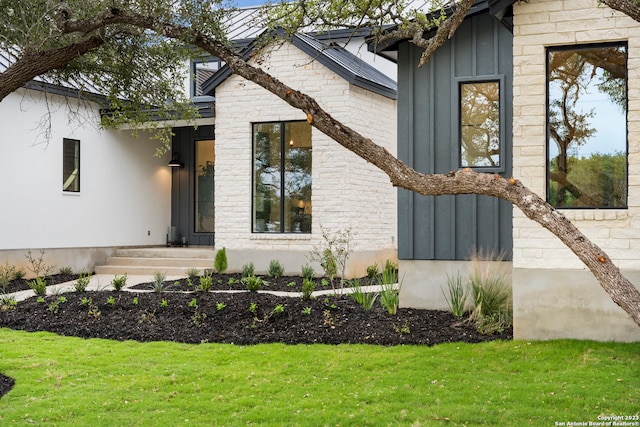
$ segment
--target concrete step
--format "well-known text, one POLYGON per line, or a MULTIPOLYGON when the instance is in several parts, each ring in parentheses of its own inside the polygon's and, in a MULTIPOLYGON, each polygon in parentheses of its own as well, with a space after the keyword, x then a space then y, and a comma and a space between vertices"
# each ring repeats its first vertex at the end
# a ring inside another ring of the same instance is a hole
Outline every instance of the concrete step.
POLYGON ((157 270, 168 275, 186 276, 186 271, 192 268, 198 268, 201 274, 204 269, 213 267, 216 252, 213 247, 194 247, 190 248, 164 247, 145 247, 141 248, 122 248, 117 250, 115 256, 107 258, 105 265, 95 266, 95 274, 124 275, 153 275, 157 270))
MULTIPOLYGON (((113 275, 122 275, 126 274, 130 276, 137 275, 153 276, 154 273, 158 271, 164 273, 168 276, 176 276, 187 277, 186 271, 195 266, 187 267, 163 266, 134 266, 112 265, 106 265, 104 266, 96 266, 94 269, 96 274, 113 275)), ((205 267, 194 267, 200 269, 199 274, 203 274, 204 268, 212 268, 208 265, 205 267)))

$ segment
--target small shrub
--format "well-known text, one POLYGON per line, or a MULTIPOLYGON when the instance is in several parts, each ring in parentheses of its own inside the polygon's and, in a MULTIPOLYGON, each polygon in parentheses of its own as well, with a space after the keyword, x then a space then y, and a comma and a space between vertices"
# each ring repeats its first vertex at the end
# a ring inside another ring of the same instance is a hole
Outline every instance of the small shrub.
POLYGON ((213 284, 213 279, 211 275, 206 275, 201 277, 200 276, 200 281, 197 290, 201 292, 209 292, 213 284))
POLYGON ((366 270, 367 274, 367 276, 369 279, 373 279, 378 273, 378 265, 374 263, 374 264, 367 266, 366 270))
POLYGON ((257 292, 263 284, 263 280, 258 276, 253 275, 242 279, 242 281, 249 291, 253 292, 257 292))
POLYGON ((23 279, 26 274, 26 272, 21 268, 16 268, 13 278, 13 280, 18 280, 23 279))
POLYGON ((116 274, 114 278, 111 283, 112 286, 115 291, 120 291, 123 289, 126 284, 127 279, 127 275, 126 273, 122 276, 120 276, 116 274))
POLYGON ((64 275, 73 275, 74 273, 72 267, 68 266, 64 266, 59 269, 59 274, 64 275))
POLYGON ((255 275, 254 274, 254 270, 255 270, 253 262, 249 262, 249 263, 243 265, 242 268, 242 276, 243 278, 247 277, 255 275))
POLYGON ((80 273, 80 274, 77 280, 74 284, 74 289, 78 292, 82 292, 86 291, 86 289, 89 283, 90 283, 91 273, 80 273))
POLYGON ((43 278, 39 277, 36 277, 35 279, 28 282, 28 286, 33 290, 36 296, 45 296, 47 287, 46 282, 43 278))
POLYGON ((185 273, 189 279, 193 279, 199 276, 200 272, 200 271, 198 268, 192 267, 185 271, 185 273))
POLYGON ((462 278, 459 274, 455 277, 451 277, 447 275, 448 296, 443 292, 451 311, 454 316, 459 318, 464 316, 467 296, 462 278))
POLYGON ((153 274, 154 278, 153 277, 152 288, 155 293, 162 293, 174 286, 165 282, 166 277, 166 273, 161 272, 156 270, 153 274))
POLYGON ((277 260, 274 259, 270 261, 268 269, 268 275, 273 278, 278 278, 282 277, 284 273, 284 269, 281 263, 277 260))
POLYGON ((18 304, 18 302, 14 296, 10 295, 8 295, 0 294, 0 310, 12 310, 16 308, 18 304))
POLYGON ((374 292, 364 292, 360 283, 360 279, 354 279, 350 281, 350 286, 352 290, 351 297, 366 310, 371 310, 380 293, 374 292))
POLYGON ((217 251, 214 262, 214 271, 217 273, 221 274, 225 273, 228 267, 228 264, 226 252, 226 248, 224 246, 223 248, 218 251, 217 251))
POLYGON ((4 292, 10 281, 14 279, 16 272, 16 267, 8 263, 8 261, 5 261, 4 265, 0 265, 0 292, 4 292))
POLYGON ((302 277, 306 279, 312 280, 315 276, 315 272, 313 268, 307 264, 301 267, 302 277))
POLYGON ((302 299, 304 300, 308 300, 312 298, 312 295, 315 289, 315 283, 313 280, 306 278, 303 279, 302 290, 302 299))

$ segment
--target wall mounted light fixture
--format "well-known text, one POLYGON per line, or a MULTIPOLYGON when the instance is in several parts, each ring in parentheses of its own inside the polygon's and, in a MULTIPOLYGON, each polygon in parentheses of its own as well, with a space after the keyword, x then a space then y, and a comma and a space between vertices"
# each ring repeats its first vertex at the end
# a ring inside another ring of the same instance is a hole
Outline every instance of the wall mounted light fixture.
POLYGON ((173 168, 175 167, 180 168, 184 168, 184 163, 181 162, 179 158, 179 153, 177 152, 175 152, 172 154, 172 158, 168 164, 168 166, 173 168))

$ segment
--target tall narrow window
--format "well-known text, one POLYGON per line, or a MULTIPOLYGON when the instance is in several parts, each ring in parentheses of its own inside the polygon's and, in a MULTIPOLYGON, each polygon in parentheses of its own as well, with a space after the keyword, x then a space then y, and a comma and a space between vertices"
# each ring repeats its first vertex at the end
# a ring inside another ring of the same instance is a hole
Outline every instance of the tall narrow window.
POLYGON ((63 192, 80 192, 80 140, 66 139, 63 139, 63 192))
POLYGON ((501 166, 500 160, 500 84, 497 80, 486 82, 472 82, 460 84, 460 167, 486 168, 497 168, 501 166))
POLYGON ((215 153, 215 144, 214 140, 200 140, 195 142, 195 165, 196 169, 195 184, 195 233, 206 232, 212 233, 214 231, 215 208, 214 203, 214 175, 215 153))
POLYGON ((262 233, 310 233, 312 212, 311 202, 312 160, 311 127, 307 122, 278 122, 253 124, 253 232, 262 233))
POLYGON ((547 51, 548 106, 547 119, 547 174, 548 178, 547 195, 549 203, 557 207, 624 208, 627 204, 627 46, 621 43, 614 44, 553 49, 547 51))

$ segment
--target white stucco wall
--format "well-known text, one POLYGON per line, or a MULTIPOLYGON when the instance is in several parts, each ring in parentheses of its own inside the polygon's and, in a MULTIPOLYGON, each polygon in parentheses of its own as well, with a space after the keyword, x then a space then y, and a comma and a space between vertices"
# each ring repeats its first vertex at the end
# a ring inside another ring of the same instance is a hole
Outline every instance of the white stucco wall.
MULTIPOLYGON (((134 245, 164 244, 167 227, 170 223, 170 169, 166 166, 169 157, 158 158, 153 156, 157 144, 142 135, 132 140, 130 131, 102 130, 97 127, 97 110, 95 105, 89 109, 72 99, 66 101, 61 97, 49 95, 46 100, 41 92, 21 90, 0 101, 0 122, 2 129, 1 148, 3 165, 0 169, 2 204, 0 211, 0 251, 47 248, 83 248, 134 245), (73 194, 62 192, 62 138, 80 139, 81 175, 81 192, 73 194), (69 120, 69 107, 79 112, 84 123, 69 120), (50 129, 39 123, 51 112, 50 129)), ((10 252, 0 252, 0 257, 10 252)))
MULTIPOLYGON (((396 192, 386 175, 314 128, 312 132, 313 155, 312 174, 312 234, 253 234, 251 228, 252 122, 304 120, 305 115, 258 86, 237 76, 232 76, 216 89, 216 247, 224 246, 229 250, 255 250, 307 254, 321 239, 321 226, 333 232, 350 228, 355 234, 355 252, 368 252, 395 256, 396 240, 396 192)), ((350 85, 343 79, 290 44, 285 44, 264 55, 263 67, 270 73, 287 84, 312 96, 335 117, 387 148, 392 153, 396 153, 396 101, 350 85)), ((372 255, 360 262, 362 266, 376 257, 372 255)), ((297 261, 293 268, 298 269, 301 264, 297 261)))
MULTIPOLYGON (((533 0, 514 3, 514 76, 513 175, 538 194, 545 198, 546 172, 546 80, 545 47, 617 41, 628 41, 628 162, 629 168, 628 209, 603 210, 591 209, 560 210, 586 235, 606 251, 616 264, 639 286, 637 271, 640 264, 640 23, 593 0, 533 0)), ((611 301, 576 256, 555 237, 514 208, 513 239, 514 333, 517 338, 560 338, 564 337, 627 340, 640 340, 640 330, 622 310, 611 301)))

